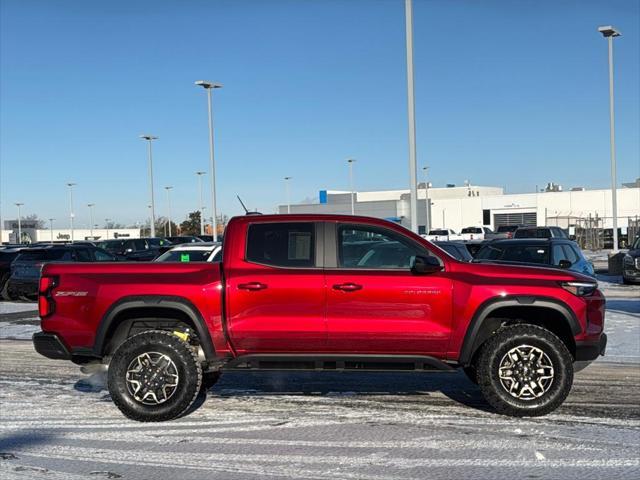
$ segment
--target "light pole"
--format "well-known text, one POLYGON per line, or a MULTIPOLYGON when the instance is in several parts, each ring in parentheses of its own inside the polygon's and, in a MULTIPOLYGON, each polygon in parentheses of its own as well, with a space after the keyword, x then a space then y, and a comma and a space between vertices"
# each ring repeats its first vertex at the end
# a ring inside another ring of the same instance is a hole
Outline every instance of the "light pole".
POLYGON ((69 188, 70 213, 70 231, 71 243, 73 243, 74 239, 74 225, 73 192, 73 187, 78 184, 70 182, 66 184, 69 188))
POLYGON ((93 240, 93 223, 94 225, 93 217, 94 219, 93 212, 93 208, 95 205, 94 203, 90 203, 86 205, 89 207, 90 215, 90 234, 93 240))
POLYGON ((20 244, 22 243, 21 233, 21 207, 25 204, 21 202, 18 202, 14 204, 16 205, 18 209, 18 236, 17 243, 20 244))
POLYGON ((287 213, 289 214, 291 213, 290 204, 290 181, 293 177, 287 176, 285 178, 284 176, 286 194, 287 208, 287 213))
POLYGON ((149 178, 151 201, 151 226, 150 235, 152 238, 155 237, 155 208, 154 195, 153 172, 152 149, 152 144, 153 140, 157 140, 159 137, 151 135, 145 134, 139 137, 148 141, 148 148, 149 178))
POLYGON ((426 213, 425 230, 425 234, 428 234, 430 227, 430 201, 428 197, 428 174, 429 166, 423 167, 425 182, 425 203, 426 213))
POLYGON ((414 88, 413 49, 413 37, 412 0, 405 0, 406 28, 407 95, 408 101, 408 125, 409 147, 410 198, 410 208, 411 230, 417 233, 418 229, 417 224, 417 176, 416 143, 415 111, 414 88))
POLYGON ((198 178, 199 197, 199 201, 200 221, 200 234, 204 236, 205 230, 204 206, 203 200, 202 177, 207 172, 201 171, 197 171, 196 174, 198 178))
POLYGON ((56 219, 52 218, 49 218, 50 226, 50 240, 52 244, 54 240, 53 233, 53 221, 56 219))
POLYGON ((613 54, 613 38, 621 35, 621 32, 617 30, 612 26, 602 26, 597 29, 608 41, 608 56, 609 78, 609 102, 610 124, 610 146, 611 168, 612 196, 613 235, 613 253, 618 253, 617 200, 616 157, 615 142, 614 92, 614 77, 613 54))
POLYGON ((109 238, 109 222, 112 220, 108 218, 105 218, 106 236, 107 241, 109 238))
POLYGON ((166 186, 164 187, 167 193, 167 202, 168 211, 167 209, 168 215, 168 227, 169 235, 167 236, 172 236, 171 214, 171 205, 170 192, 173 187, 171 186, 166 186))
POLYGON ((357 160, 353 159, 348 159, 349 173, 350 194, 351 200, 351 215, 355 215, 355 202, 354 194, 353 171, 353 163, 357 160))
POLYGON ((223 84, 200 80, 195 82, 196 85, 201 86, 207 91, 208 105, 209 142, 210 158, 210 171, 211 169, 210 179, 212 194, 212 226, 213 240, 217 242, 217 221, 216 198, 215 166, 214 151, 214 127, 213 118, 212 95, 212 90, 218 88, 222 88, 223 84))

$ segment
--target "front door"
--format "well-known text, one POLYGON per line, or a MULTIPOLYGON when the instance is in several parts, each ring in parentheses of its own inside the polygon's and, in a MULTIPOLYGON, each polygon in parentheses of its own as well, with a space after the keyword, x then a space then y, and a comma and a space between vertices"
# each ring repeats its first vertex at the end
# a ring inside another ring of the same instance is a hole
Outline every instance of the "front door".
POLYGON ((431 274, 413 274, 410 269, 412 259, 417 255, 434 255, 423 246, 397 231, 369 225, 347 224, 338 224, 336 228, 337 241, 336 268, 326 269, 328 346, 333 352, 441 355, 446 351, 451 331, 452 293, 452 282, 444 271, 431 274))
POLYGON ((245 259, 227 270, 228 327, 231 340, 239 354, 258 353, 299 353, 325 350, 326 338, 324 274, 316 244, 317 232, 322 226, 311 222, 267 222, 247 225, 245 259))

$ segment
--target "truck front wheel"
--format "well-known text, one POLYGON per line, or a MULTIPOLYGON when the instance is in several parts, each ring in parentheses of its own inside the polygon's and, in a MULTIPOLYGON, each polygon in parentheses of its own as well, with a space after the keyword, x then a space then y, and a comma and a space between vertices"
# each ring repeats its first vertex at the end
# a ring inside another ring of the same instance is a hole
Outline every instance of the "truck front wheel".
POLYGON ((478 384, 488 403, 500 413, 513 416, 538 416, 547 414, 560 406, 570 392, 573 380, 573 359, 565 344, 553 333, 536 325, 519 324, 505 327, 499 330, 483 344, 476 361, 478 384))
POLYGON ((170 332, 155 330, 134 335, 123 342, 114 353, 109 367, 108 380, 108 388, 114 402, 124 415, 131 419, 144 422, 153 422, 170 420, 180 416, 191 406, 199 393, 202 381, 202 371, 196 353, 190 345, 170 332))

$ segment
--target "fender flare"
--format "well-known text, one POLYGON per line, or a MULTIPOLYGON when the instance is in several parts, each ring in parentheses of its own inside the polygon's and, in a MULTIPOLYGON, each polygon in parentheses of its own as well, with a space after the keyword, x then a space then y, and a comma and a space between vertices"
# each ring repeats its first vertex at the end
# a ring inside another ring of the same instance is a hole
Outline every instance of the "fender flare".
POLYGON ((215 352, 209 330, 199 310, 186 298, 175 296, 153 295, 143 295, 141 296, 130 296, 122 298, 112 304, 103 316, 97 329, 93 349, 93 354, 98 357, 102 357, 106 345, 107 335, 118 315, 128 310, 139 308, 151 308, 172 311, 178 311, 187 315, 192 322, 200 339, 201 346, 207 360, 211 360, 215 358, 215 352))
POLYGON ((460 352, 458 363, 463 366, 468 366, 477 350, 482 344, 498 326, 489 317, 491 313, 500 308, 507 307, 517 307, 522 308, 533 307, 546 308, 554 310, 562 315, 570 329, 574 337, 583 331, 579 321, 570 307, 563 302, 553 298, 541 296, 508 296, 504 297, 494 297, 483 302, 477 310, 468 326, 460 352))

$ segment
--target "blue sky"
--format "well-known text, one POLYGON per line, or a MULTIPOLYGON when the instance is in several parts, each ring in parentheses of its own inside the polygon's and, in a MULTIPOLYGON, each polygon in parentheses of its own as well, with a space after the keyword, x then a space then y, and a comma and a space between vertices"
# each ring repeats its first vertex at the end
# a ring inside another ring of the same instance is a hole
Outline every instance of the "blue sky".
MULTIPOLYGON (((96 203, 96 217, 131 223, 146 217, 148 203, 146 145, 137 136, 148 132, 160 136, 153 151, 158 215, 166 212, 164 185, 172 185, 174 219, 198 208, 195 170, 209 170, 205 92, 192 84, 200 78, 224 83, 224 88, 215 92, 216 150, 219 212, 231 215, 241 212, 234 195, 239 194, 248 206, 269 213, 286 200, 282 177, 292 176, 292 200, 316 197, 318 189, 348 189, 347 157, 356 158, 355 183, 359 190, 408 188, 404 7, 403 0, 272 0, 94 1, 2 0, 0 7, 0 198, 5 218, 15 216, 14 201, 26 202, 23 212, 58 218, 60 227, 69 222, 65 182, 78 182, 75 195, 78 225, 89 225, 87 202, 96 203)), ((430 164, 431 181, 436 185, 464 182, 506 187, 509 192, 531 191, 549 181, 595 188, 609 186, 608 89, 606 41, 597 33, 598 24, 615 24, 624 34, 615 42, 618 169, 619 181, 631 181, 640 175, 640 2, 629 0, 540 0, 534 1, 414 0, 414 36, 418 156, 420 165, 430 164)))

